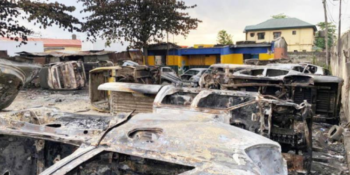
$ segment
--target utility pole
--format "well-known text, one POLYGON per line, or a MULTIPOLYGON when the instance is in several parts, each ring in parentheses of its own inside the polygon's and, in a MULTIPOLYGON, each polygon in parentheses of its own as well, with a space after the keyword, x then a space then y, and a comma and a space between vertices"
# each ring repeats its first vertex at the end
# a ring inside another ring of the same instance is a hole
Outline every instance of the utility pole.
POLYGON ((325 40, 326 56, 326 63, 329 69, 330 65, 329 51, 328 40, 328 26, 327 11, 327 6, 326 2, 327 4, 326 0, 323 0, 324 9, 325 19, 325 40))
POLYGON ((339 22, 338 37, 338 59, 341 60, 341 54, 342 56, 341 49, 341 43, 342 45, 341 40, 341 24, 342 8, 342 0, 340 0, 339 9, 339 22))

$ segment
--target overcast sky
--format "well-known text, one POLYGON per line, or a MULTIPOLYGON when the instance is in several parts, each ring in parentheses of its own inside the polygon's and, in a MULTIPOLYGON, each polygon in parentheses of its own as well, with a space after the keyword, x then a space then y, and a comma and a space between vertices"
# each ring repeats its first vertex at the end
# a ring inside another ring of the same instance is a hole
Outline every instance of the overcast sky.
MULTIPOLYGON (((191 46, 195 44, 216 44, 216 37, 219 30, 225 30, 232 35, 234 42, 244 40, 245 38, 243 31, 246 25, 252 25, 260 23, 271 18, 272 15, 283 13, 290 17, 295 17, 310 23, 315 24, 324 20, 324 14, 322 0, 184 0, 189 5, 197 4, 196 8, 189 11, 190 15, 203 21, 199 26, 197 30, 191 31, 189 35, 185 38, 182 36, 172 36, 170 39, 180 45, 191 46)), ((45 30, 41 30, 30 24, 25 24, 32 27, 34 30, 41 33, 44 38, 70 38, 72 34, 56 27, 50 27, 45 30)), ((328 0, 329 21, 333 22, 338 26, 339 5, 339 1, 332 0, 328 0)), ((350 8, 348 9, 350 5, 349 0, 343 0, 342 32, 344 32, 350 29, 350 8)), ((83 15, 78 12, 81 10, 81 5, 77 4, 75 0, 58 0, 62 3, 75 6, 78 10, 73 14, 80 18, 83 15)), ((119 51, 124 50, 126 46, 122 46, 119 44, 115 44, 113 50, 119 51)), ((78 33, 78 38, 84 40, 86 36, 82 33, 78 33)))

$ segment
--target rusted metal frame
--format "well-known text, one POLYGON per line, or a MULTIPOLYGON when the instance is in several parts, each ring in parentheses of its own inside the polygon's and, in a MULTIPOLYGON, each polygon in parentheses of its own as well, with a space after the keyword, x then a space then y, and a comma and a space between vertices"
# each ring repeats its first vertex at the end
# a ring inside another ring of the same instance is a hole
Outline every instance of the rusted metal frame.
POLYGON ((41 175, 53 175, 51 174, 60 175, 64 175, 77 166, 90 159, 96 155, 102 152, 105 148, 103 147, 95 148, 97 147, 88 147, 86 148, 81 148, 79 149, 69 156, 58 162, 44 171, 41 175), (65 166, 69 164, 71 165, 67 166, 65 166))
POLYGON ((308 104, 306 104, 304 109, 303 110, 302 115, 305 132, 306 141, 307 145, 307 151, 305 156, 306 160, 304 160, 304 167, 309 174, 311 170, 312 158, 312 149, 313 151, 312 144, 312 131, 313 115, 314 117, 313 113, 308 104))
POLYGON ((282 88, 283 86, 284 85, 275 84, 259 83, 245 83, 237 84, 231 83, 229 84, 221 84, 220 86, 227 88, 230 87, 234 87, 234 88, 238 87, 253 86, 269 86, 282 88))
POLYGON ((45 168, 45 162, 46 162, 44 153, 45 147, 45 141, 43 140, 35 140, 36 153, 37 159, 36 158, 37 168, 37 174, 39 174, 43 172, 45 168))
POLYGON ((230 107, 226 109, 226 111, 230 111, 235 110, 239 108, 245 107, 246 106, 251 105, 255 103, 257 103, 257 101, 256 100, 252 100, 244 103, 241 103, 241 104, 230 107))

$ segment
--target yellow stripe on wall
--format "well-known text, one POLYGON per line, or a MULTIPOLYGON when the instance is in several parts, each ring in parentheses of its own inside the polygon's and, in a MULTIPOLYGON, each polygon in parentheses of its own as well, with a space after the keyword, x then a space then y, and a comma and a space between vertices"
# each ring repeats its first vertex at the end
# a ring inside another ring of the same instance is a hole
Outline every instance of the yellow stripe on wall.
POLYGON ((167 61, 166 65, 171 66, 177 66, 178 64, 177 65, 178 61, 178 56, 174 55, 170 55, 167 57, 167 61))
POLYGON ((151 66, 155 66, 155 56, 148 56, 148 64, 151 66))
POLYGON ((228 55, 221 55, 221 63, 224 64, 244 64, 243 58, 243 54, 230 54, 228 55))
POLYGON ((274 54, 268 54, 264 53, 266 54, 259 54, 259 60, 267 60, 274 59, 274 54))
POLYGON ((205 59, 205 65, 209 66, 213 64, 216 64, 216 55, 209 55, 211 56, 206 56, 205 59))

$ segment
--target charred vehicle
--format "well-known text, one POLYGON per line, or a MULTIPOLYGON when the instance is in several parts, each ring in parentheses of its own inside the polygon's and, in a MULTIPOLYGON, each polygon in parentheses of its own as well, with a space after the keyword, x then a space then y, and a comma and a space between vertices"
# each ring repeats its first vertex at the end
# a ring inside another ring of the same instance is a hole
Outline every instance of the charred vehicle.
POLYGON ((340 100, 341 100, 340 96, 343 80, 340 78, 332 76, 326 76, 306 74, 291 70, 272 68, 267 67, 265 68, 247 69, 236 72, 232 75, 229 76, 227 83, 220 85, 222 89, 247 91, 256 92, 260 92, 261 94, 273 96, 283 100, 292 101, 298 104, 305 100, 312 105, 312 108, 318 120, 334 123, 339 122, 340 100))
POLYGON ((14 100, 18 94, 21 88, 27 83, 34 79, 38 74, 41 68, 41 66, 26 63, 22 63, 1 59, 0 60, 0 110, 1 110, 11 105, 11 104, 14 100))
POLYGON ((290 173, 302 173, 307 174, 311 167, 312 147, 311 136, 312 118, 313 116, 311 106, 306 102, 299 105, 269 97, 262 96, 256 93, 235 91, 213 90, 205 90, 190 88, 180 88, 172 86, 150 85, 129 84, 121 83, 107 83, 99 87, 100 90, 107 90, 112 93, 111 106, 111 112, 115 114, 133 110, 137 113, 152 112, 151 108, 153 104, 153 113, 157 113, 174 114, 178 117, 190 114, 193 116, 210 116, 211 120, 219 121, 257 133, 280 143, 285 156, 288 162, 290 173))
POLYGON ((289 70, 292 70, 307 74, 322 75, 331 75, 330 71, 329 70, 324 68, 320 66, 309 64, 305 64, 301 63, 299 64, 269 64, 265 65, 268 67, 275 68, 281 68, 289 70))
POLYGON ((83 62, 79 61, 70 61, 66 62, 62 62, 52 63, 46 66, 41 70, 40 75, 40 83, 41 87, 45 89, 58 90, 77 90, 86 87, 86 77, 85 70, 83 62))
POLYGON ((237 67, 242 70, 222 73, 212 73, 202 77, 201 80, 201 87, 206 88, 215 89, 234 90, 254 92, 258 92, 264 95, 268 95, 299 104, 305 100, 312 105, 313 110, 318 120, 334 123, 339 121, 340 102, 341 88, 343 83, 343 79, 333 76, 317 75, 318 73, 323 74, 328 74, 326 70, 321 70, 318 68, 311 65, 291 64, 274 64, 276 65, 262 66, 250 66, 242 68, 240 65, 233 65, 230 67, 237 67))
POLYGON ((192 68, 187 71, 182 75, 180 76, 182 81, 185 87, 186 86, 195 87, 199 87, 199 81, 201 77, 207 70, 206 68, 192 68))
POLYGON ((181 80, 175 75, 167 70, 172 68, 161 67, 135 66, 118 66, 114 67, 103 67, 97 68, 91 71, 89 76, 90 78, 89 83, 90 97, 90 101, 93 109, 102 112, 109 112, 110 108, 109 104, 111 92, 99 91, 98 88, 100 85, 109 82, 125 82, 129 83, 152 84, 174 84, 181 85, 181 80))
POLYGON ((112 117, 94 116, 87 116, 65 113, 61 112, 56 109, 50 108, 35 108, 31 109, 15 112, 0 116, 0 136, 1 142, 0 159, 0 174, 16 174, 20 175, 25 174, 32 175, 41 173, 47 168, 51 166, 65 157, 71 154, 82 144, 92 139, 95 135, 99 135, 108 127, 111 120, 116 120, 112 117))
POLYGON ((13 113, 7 116, 0 117, 0 130, 2 142, 0 169, 0 174, 25 174, 32 175, 40 173, 44 175, 67 174, 158 174, 205 174, 212 175, 216 174, 269 175, 287 175, 287 167, 281 153, 281 148, 277 143, 256 134, 218 122, 213 121, 206 115, 199 116, 167 114, 120 114, 114 117, 85 116, 59 112, 45 108, 37 108, 13 113))
POLYGON ((201 88, 220 89, 220 84, 225 83, 225 78, 237 71, 247 68, 255 67, 256 66, 249 65, 229 64, 215 64, 211 66, 210 66, 206 72, 202 75, 199 81, 199 85, 201 88))

